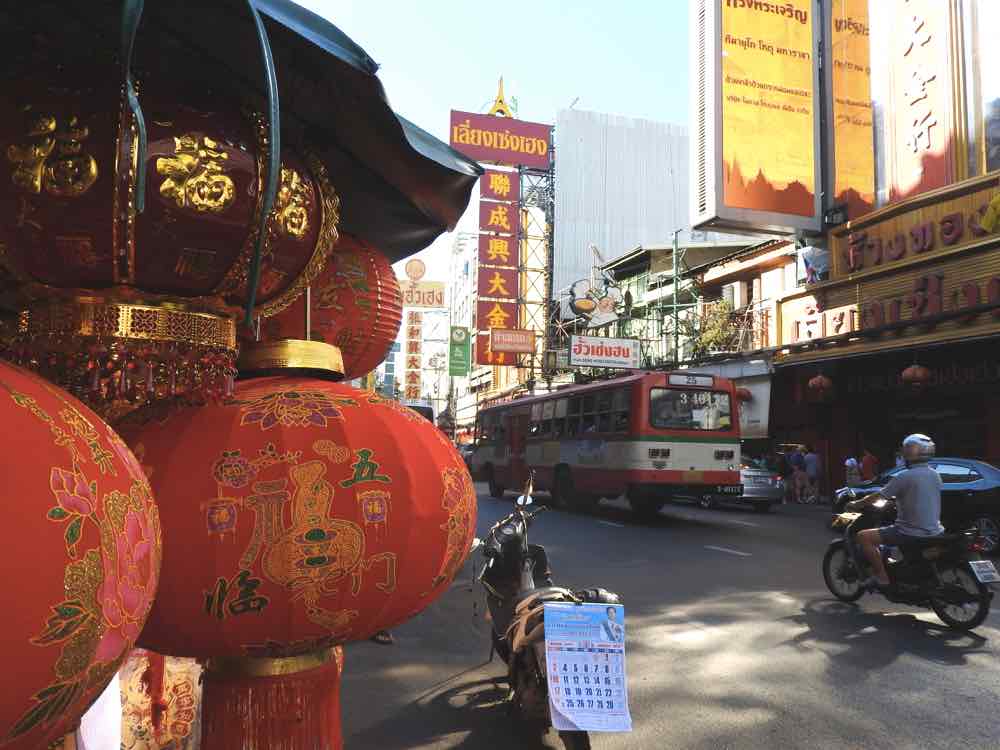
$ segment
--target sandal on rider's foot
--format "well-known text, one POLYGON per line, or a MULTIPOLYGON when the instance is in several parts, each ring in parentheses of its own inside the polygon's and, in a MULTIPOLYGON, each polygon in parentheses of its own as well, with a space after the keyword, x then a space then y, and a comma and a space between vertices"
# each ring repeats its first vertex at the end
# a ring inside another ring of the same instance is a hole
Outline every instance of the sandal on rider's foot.
POLYGON ((370 640, 381 645, 393 645, 394 641, 393 636, 387 631, 381 630, 372 636, 370 640))

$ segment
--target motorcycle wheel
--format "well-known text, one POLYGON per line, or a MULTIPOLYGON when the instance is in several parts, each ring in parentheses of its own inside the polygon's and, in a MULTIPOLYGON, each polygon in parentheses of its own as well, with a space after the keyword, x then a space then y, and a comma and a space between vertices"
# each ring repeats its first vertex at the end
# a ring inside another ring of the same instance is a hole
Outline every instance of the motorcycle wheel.
POLYGON ((850 603, 858 600, 864 593, 859 574, 850 558, 845 542, 841 540, 831 545, 824 556, 822 568, 824 580, 831 593, 841 601, 850 603))
POLYGON ((940 571, 941 578, 945 585, 957 586, 971 596, 975 597, 975 601, 968 604, 953 604, 939 598, 931 597, 931 607, 940 619, 951 628, 968 631, 978 627, 988 616, 990 608, 990 591, 986 585, 978 581, 966 567, 953 567, 940 571))
POLYGON ((588 731, 559 731, 559 735, 565 750, 591 750, 591 745, 588 731))

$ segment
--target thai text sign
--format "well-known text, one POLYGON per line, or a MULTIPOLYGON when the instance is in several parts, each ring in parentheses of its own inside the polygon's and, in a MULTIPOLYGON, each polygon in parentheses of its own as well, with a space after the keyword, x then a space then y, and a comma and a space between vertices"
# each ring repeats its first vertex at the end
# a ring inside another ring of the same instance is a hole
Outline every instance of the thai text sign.
POLYGON ((815 198, 816 171, 815 150, 814 76, 812 0, 791 0, 782 3, 760 2, 753 0, 721 0, 722 67, 722 122, 723 202, 725 206, 810 217, 816 213, 815 198))
POLYGON ((1000 206, 1000 179, 995 175, 977 181, 959 191, 960 195, 949 200, 945 195, 934 205, 912 210, 903 205, 882 210, 868 218, 857 221, 832 233, 833 256, 831 278, 838 279, 859 272, 921 259, 955 250, 963 245, 982 239, 996 229, 994 218, 1000 206))
POLYGON ((436 308, 445 308, 445 282, 433 282, 425 281, 415 282, 402 279, 398 279, 401 290, 402 298, 404 307, 436 308))
POLYGON ((490 329, 490 349, 496 353, 531 354, 535 353, 535 331, 531 330, 509 329, 490 329))
POLYGON ((479 261, 480 265, 508 267, 516 266, 518 262, 517 245, 516 239, 510 236, 480 235, 479 240, 479 261))
POLYGON ((477 289, 479 298, 496 298, 517 300, 519 293, 518 273, 516 269, 496 268, 491 268, 480 266, 478 272, 478 285, 477 289))
POLYGON ((516 204, 494 202, 488 201, 481 201, 479 205, 479 228, 481 232, 512 234, 517 233, 518 209, 516 204))
POLYGON ((451 115, 450 146, 473 160, 513 166, 523 166, 547 170, 550 165, 550 148, 551 126, 509 118, 463 112, 452 110, 451 115))
POLYGON ((515 203, 519 202, 519 174, 515 172, 507 172, 488 169, 480 179, 480 198, 485 199, 515 203))
POLYGON ((836 0, 831 8, 830 42, 832 103, 834 146, 834 193, 836 202, 848 205, 848 218, 856 218, 872 210, 874 203, 874 158, 873 147, 868 8, 870 0, 836 0))
POLYGON ((471 335, 468 328, 452 326, 450 330, 449 355, 449 375, 463 377, 467 375, 471 366, 471 335))
POLYGON ((476 363, 480 365, 505 366, 516 364, 516 356, 505 352, 493 352, 490 345, 491 333, 478 333, 476 341, 476 363))
POLYGON ((594 367, 620 369, 638 369, 640 365, 640 349, 638 341, 630 339, 622 339, 586 336, 571 336, 569 355, 569 363, 571 367, 594 367))
POLYGON ((495 328, 515 328, 518 324, 517 307, 516 303, 486 301, 481 300, 477 302, 476 315, 477 330, 484 331, 495 328))

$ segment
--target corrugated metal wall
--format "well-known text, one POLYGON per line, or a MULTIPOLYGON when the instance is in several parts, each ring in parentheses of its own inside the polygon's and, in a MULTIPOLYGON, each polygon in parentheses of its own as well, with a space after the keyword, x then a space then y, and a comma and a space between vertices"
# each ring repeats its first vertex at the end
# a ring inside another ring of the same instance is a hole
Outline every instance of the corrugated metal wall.
POLYGON ((557 293, 579 279, 589 277, 593 261, 589 246, 595 244, 608 261, 641 244, 651 245, 668 242, 676 228, 688 228, 688 171, 689 149, 687 128, 679 125, 576 110, 562 110, 557 115, 555 160, 556 168, 554 276, 554 289, 557 293))

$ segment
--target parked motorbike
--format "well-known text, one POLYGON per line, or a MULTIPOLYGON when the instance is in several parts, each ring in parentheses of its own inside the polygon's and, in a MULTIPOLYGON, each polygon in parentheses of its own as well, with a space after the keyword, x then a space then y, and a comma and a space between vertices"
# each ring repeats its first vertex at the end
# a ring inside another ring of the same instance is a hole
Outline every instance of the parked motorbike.
MULTIPOLYGON (((484 562, 477 578, 484 588, 488 610, 492 620, 490 661, 497 653, 508 667, 508 706, 525 722, 545 732, 551 727, 544 628, 544 603, 561 602, 620 604, 618 595, 600 588, 576 591, 553 585, 544 547, 528 543, 528 530, 538 515, 547 510, 544 505, 529 511, 532 504, 533 476, 529 476, 522 494, 516 498, 513 512, 492 526, 485 539, 474 541, 473 550, 481 548, 484 562)), ((591 747, 588 733, 584 731, 560 731, 559 736, 566 750, 587 750, 591 747)))
MULTIPOLYGON (((979 626, 988 616, 993 593, 988 584, 1000 581, 993 563, 981 558, 982 547, 974 529, 960 533, 946 534, 908 542, 899 548, 885 546, 881 548, 891 585, 879 591, 892 602, 931 608, 944 623, 954 629, 971 630, 979 626)), ((830 543, 823 561, 823 575, 828 588, 840 601, 855 602, 866 592, 863 582, 870 574, 870 566, 857 540, 859 531, 889 525, 895 520, 896 504, 892 499, 875 493, 847 504, 845 511, 834 517, 833 529, 843 529, 843 537, 830 543)))

